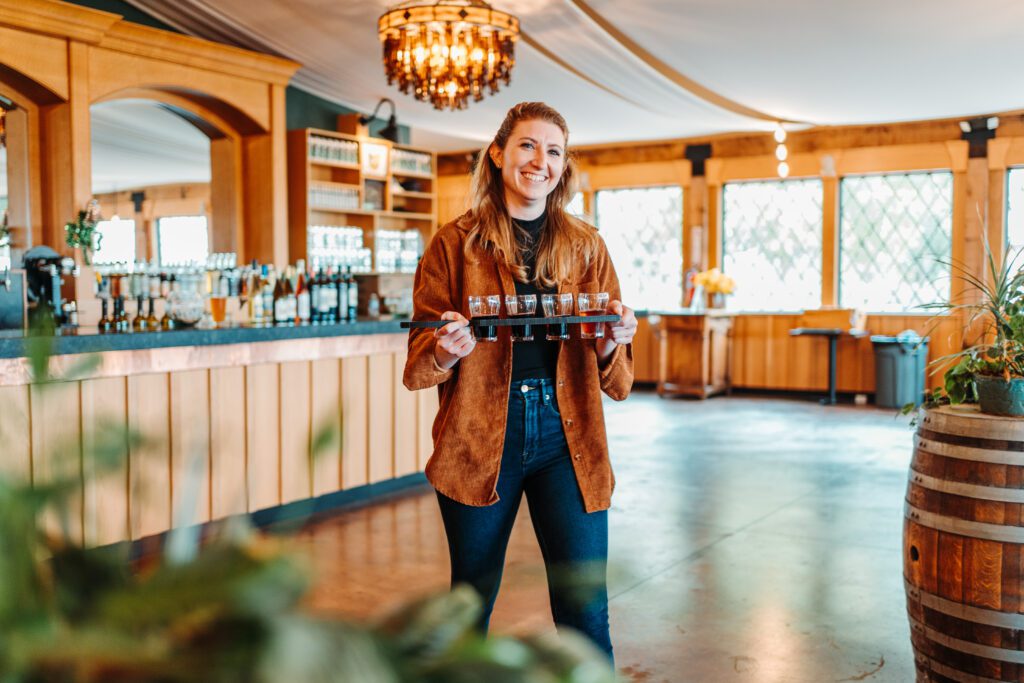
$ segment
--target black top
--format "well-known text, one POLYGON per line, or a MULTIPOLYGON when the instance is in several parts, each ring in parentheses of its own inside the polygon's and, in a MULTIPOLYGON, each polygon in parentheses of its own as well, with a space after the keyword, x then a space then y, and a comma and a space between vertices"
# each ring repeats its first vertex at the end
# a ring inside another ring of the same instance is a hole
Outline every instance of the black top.
MULTIPOLYGON (((512 367, 512 381, 541 378, 555 378, 560 342, 545 340, 546 326, 532 326, 533 342, 513 342, 512 367)), ((536 256, 535 247, 546 222, 546 213, 533 220, 525 220, 513 219, 515 224, 524 229, 529 235, 526 241, 521 241, 520 246, 523 250, 523 258, 528 278, 533 278, 536 256)), ((536 316, 540 317, 544 316, 540 295, 548 293, 557 293, 557 289, 539 289, 533 282, 523 283, 515 281, 516 295, 534 294, 537 298, 536 316)))

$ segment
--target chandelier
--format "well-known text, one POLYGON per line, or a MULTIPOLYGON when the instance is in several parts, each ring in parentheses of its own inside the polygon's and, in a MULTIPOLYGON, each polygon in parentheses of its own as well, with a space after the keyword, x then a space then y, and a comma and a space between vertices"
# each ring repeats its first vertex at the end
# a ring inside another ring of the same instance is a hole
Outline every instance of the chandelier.
POLYGON ((379 18, 378 33, 383 45, 383 60, 389 85, 397 82, 400 91, 430 103, 437 109, 465 109, 471 96, 474 101, 482 101, 486 89, 492 94, 498 92, 501 82, 508 86, 514 62, 514 45, 519 35, 519 20, 510 14, 496 10, 481 0, 413 0, 394 6, 379 18))

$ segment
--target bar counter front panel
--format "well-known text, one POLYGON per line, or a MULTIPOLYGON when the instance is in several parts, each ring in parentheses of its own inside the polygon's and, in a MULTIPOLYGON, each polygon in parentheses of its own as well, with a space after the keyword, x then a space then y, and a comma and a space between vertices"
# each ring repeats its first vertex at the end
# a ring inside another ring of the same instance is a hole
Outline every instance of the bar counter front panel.
POLYGON ((81 496, 71 513, 73 533, 91 546, 133 540, 168 530, 173 524, 204 522, 235 514, 251 512, 420 472, 432 450, 431 427, 437 408, 437 391, 409 392, 402 384, 407 337, 396 322, 371 321, 346 324, 289 328, 249 328, 55 337, 50 373, 61 378, 90 352, 98 356, 99 366, 80 379, 31 385, 24 340, 17 335, 0 338, 0 437, 5 448, 0 464, 6 472, 44 482, 61 472, 82 470, 98 435, 134 430, 147 438, 142 448, 132 448, 124 468, 98 479, 83 471, 81 496), (336 437, 314 458, 311 452, 316 433, 333 426, 336 437))

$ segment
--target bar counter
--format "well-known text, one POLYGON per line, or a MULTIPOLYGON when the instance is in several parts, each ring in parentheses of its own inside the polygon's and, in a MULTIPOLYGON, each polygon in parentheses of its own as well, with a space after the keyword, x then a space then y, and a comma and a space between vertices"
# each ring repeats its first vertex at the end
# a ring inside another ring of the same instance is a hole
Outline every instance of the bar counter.
POLYGON ((401 385, 408 337, 396 320, 363 320, 343 324, 104 334, 81 330, 78 334, 53 337, 49 371, 56 381, 45 384, 33 383, 23 334, 0 334, 0 471, 44 483, 58 472, 81 472, 81 499, 73 508, 72 531, 93 546, 156 535, 180 524, 201 523, 236 514, 265 513, 305 501, 378 490, 405 481, 418 481, 432 449, 430 431, 437 408, 437 391, 410 392, 401 385), (103 478, 92 478, 89 454, 100 435, 119 431, 143 434, 147 443, 131 450, 123 468, 103 478), (334 436, 314 455, 318 435, 328 428, 334 436))
MULTIPOLYGON (((51 354, 58 355, 191 346, 202 346, 317 338, 395 333, 402 333, 399 319, 362 319, 354 322, 295 326, 241 326, 213 329, 202 329, 194 327, 165 331, 121 333, 102 333, 95 327, 79 329, 71 333, 58 334, 53 337, 51 354)), ((20 331, 0 330, 0 359, 26 356, 26 334, 20 331)))

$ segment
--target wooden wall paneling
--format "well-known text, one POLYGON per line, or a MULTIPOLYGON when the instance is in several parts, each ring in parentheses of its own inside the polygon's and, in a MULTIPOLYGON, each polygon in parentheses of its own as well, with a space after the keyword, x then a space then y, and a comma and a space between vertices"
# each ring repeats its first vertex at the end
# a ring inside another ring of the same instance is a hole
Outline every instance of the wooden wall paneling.
POLYGON ((312 477, 310 443, 312 419, 311 406, 311 363, 307 361, 280 363, 280 427, 281 503, 287 503, 312 497, 312 477))
POLYGON ((638 326, 633 342, 634 374, 634 382, 645 383, 652 383, 657 381, 658 375, 658 360, 659 346, 656 339, 650 317, 639 317, 638 326))
POLYGON ((415 393, 405 388, 402 382, 402 377, 407 356, 407 352, 391 353, 393 364, 392 378, 393 384, 394 408, 393 412, 394 476, 399 477, 417 472, 419 468, 417 421, 417 402, 415 393))
POLYGON ((368 443, 369 483, 375 483, 395 476, 395 468, 393 426, 395 418, 393 396, 395 389, 393 354, 373 354, 368 359, 368 385, 367 400, 369 411, 368 424, 369 428, 368 443))
POLYGON ((210 140, 210 165, 211 179, 209 186, 210 203, 208 208, 210 245, 212 251, 246 253, 245 244, 243 212, 243 203, 242 158, 240 142, 235 136, 227 136, 210 140))
POLYGON ((466 174, 451 176, 438 176, 437 181, 437 222, 442 225, 460 216, 469 208, 471 175, 466 174))
POLYGON ((697 176, 691 178, 690 184, 684 190, 684 213, 682 246, 683 252, 683 266, 684 272, 691 267, 696 267, 703 270, 703 265, 706 261, 707 226, 708 217, 707 212, 708 185, 705 176, 697 176))
MULTIPOLYGON (((977 275, 982 275, 977 269, 981 262, 980 256, 976 254, 979 235, 967 235, 966 211, 967 207, 967 186, 968 182, 967 173, 954 171, 953 176, 953 211, 952 234, 952 251, 951 258, 954 263, 964 263, 969 270, 977 275), (966 260, 969 247, 971 251, 970 260, 966 260)), ((950 300, 958 303, 968 300, 964 297, 968 291, 961 279, 953 277, 951 281, 950 300)), ((972 301, 975 297, 972 292, 970 297, 972 301)))
MULTIPOLYGON (((49 482, 57 478, 81 478, 81 424, 80 387, 78 382, 55 382, 43 385, 32 385, 30 389, 30 404, 32 443, 32 479, 34 484, 49 482)), ((78 492, 67 499, 67 522, 70 537, 80 542, 83 538, 83 499, 80 487, 78 492)), ((49 531, 58 532, 62 527, 61 517, 52 510, 43 515, 43 524, 49 531)))
POLYGON ((733 374, 733 386, 759 388, 769 386, 767 374, 771 365, 768 346, 770 317, 766 316, 752 316, 741 316, 743 324, 736 329, 736 337, 734 345, 735 355, 742 358, 741 366, 743 374, 733 374))
MULTIPOLYGON (((987 240, 996 263, 1000 263, 1003 251, 1003 238, 1001 234, 995 241, 990 241, 987 229, 989 200, 989 173, 987 160, 983 158, 968 159, 966 172, 962 176, 964 186, 962 192, 963 200, 959 205, 962 213, 963 225, 961 235, 963 242, 961 254, 969 270, 978 275, 988 276, 988 263, 985 254, 985 243, 987 240)), ((956 211, 956 201, 959 195, 954 187, 954 211, 956 211)), ((954 226, 954 241, 956 238, 956 230, 954 226)))
POLYGON ((245 480, 247 495, 247 508, 250 512, 275 506, 281 503, 280 423, 279 406, 280 397, 278 367, 274 362, 247 366, 245 370, 245 437, 247 461, 245 480))
MULTIPOLYGON (((208 522, 211 518, 211 415, 220 416, 211 399, 210 372, 203 370, 170 373, 171 467, 172 517, 176 526, 208 522)), ((239 413, 236 397, 232 402, 239 413)))
POLYGON ((796 326, 796 317, 789 315, 768 316, 767 324, 768 334, 766 341, 766 347, 762 362, 766 364, 764 382, 769 387, 777 386, 786 389, 798 386, 805 381, 805 376, 793 374, 807 371, 794 351, 793 343, 794 339, 789 333, 790 329, 796 326))
POLYGON ((4 444, 0 457, 0 476, 8 480, 30 482, 32 474, 32 452, 29 385, 0 387, 0 443, 4 444))
POLYGON ((368 399, 369 395, 368 378, 368 356, 343 358, 342 363, 341 381, 342 385, 342 488, 347 489, 369 483, 368 454, 368 399))
POLYGON ((312 434, 315 436, 323 430, 330 430, 332 435, 330 442, 323 445, 322 449, 313 453, 313 495, 317 496, 337 491, 341 489, 341 441, 342 437, 341 404, 341 360, 335 358, 313 361, 311 365, 311 390, 312 434))
POLYGON ((249 509, 246 476, 248 471, 246 442, 248 435, 246 416, 247 397, 244 368, 216 368, 209 371, 209 392, 210 476, 209 481, 211 518, 216 518, 242 513, 249 509))
POLYGON ((417 406, 418 470, 425 470, 427 462, 432 454, 433 450, 433 443, 432 430, 439 406, 438 390, 434 387, 413 392, 416 396, 417 406))
MULTIPOLYGON (((8 204, 7 208, 8 228, 10 232, 10 246, 15 249, 27 249, 33 245, 32 226, 37 224, 39 216, 33 221, 33 207, 38 214, 39 194, 35 192, 38 179, 38 163, 33 163, 32 148, 39 146, 34 144, 33 138, 37 133, 38 115, 30 116, 29 109, 20 108, 5 111, 7 169, 2 169, 6 172, 8 204)), ((32 103, 20 103, 16 98, 15 103, 30 107, 32 103)), ((6 93, 0 83, 0 94, 6 93)))
POLYGON ((94 546, 124 541, 130 539, 129 520, 129 480, 127 386, 127 378, 119 377, 87 380, 81 382, 81 398, 84 498, 84 540, 87 545, 94 546), (110 438, 120 435, 124 448, 122 453, 123 463, 109 471, 97 472, 90 454, 94 453, 100 438, 110 438))
MULTIPOLYGON (((44 385, 35 384, 28 387, 29 402, 31 459, 31 480, 34 485, 40 485, 58 478, 74 477, 81 470, 81 434, 79 385, 75 382, 61 382, 44 385)), ((83 500, 81 492, 74 492, 65 503, 66 513, 52 508, 44 511, 41 517, 41 523, 48 532, 56 535, 67 529, 72 539, 79 540, 83 538, 83 500)))
POLYGON ((171 450, 169 376, 165 373, 128 376, 128 407, 129 427, 146 439, 142 446, 131 449, 129 466, 130 484, 129 500, 130 532, 133 540, 165 531, 171 526, 171 450))
POLYGON ((284 84, 271 84, 269 88, 271 126, 270 139, 272 159, 271 168, 271 184, 268 190, 273 198, 271 218, 272 249, 273 263, 289 263, 288 224, 287 204, 288 200, 287 173, 287 148, 285 90, 284 84))

